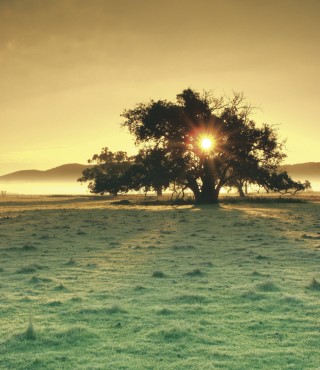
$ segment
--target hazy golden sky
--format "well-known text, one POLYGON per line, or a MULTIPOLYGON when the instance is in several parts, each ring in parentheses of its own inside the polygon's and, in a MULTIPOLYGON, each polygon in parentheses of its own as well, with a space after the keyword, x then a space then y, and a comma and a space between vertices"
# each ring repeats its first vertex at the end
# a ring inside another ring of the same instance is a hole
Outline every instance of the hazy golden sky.
POLYGON ((232 90, 243 91, 250 101, 261 108, 254 117, 257 121, 278 124, 281 136, 287 139, 287 163, 297 163, 320 160, 319 140, 320 128, 318 111, 320 100, 320 0, 312 0, 116 0, 0 0, 0 174, 28 168, 44 169, 72 162, 85 163, 88 158, 105 146, 113 150, 128 150, 131 154, 135 150, 131 137, 120 125, 122 111, 139 102, 162 98, 172 99, 185 88, 190 87, 198 90, 213 89, 217 95, 230 94, 232 90))

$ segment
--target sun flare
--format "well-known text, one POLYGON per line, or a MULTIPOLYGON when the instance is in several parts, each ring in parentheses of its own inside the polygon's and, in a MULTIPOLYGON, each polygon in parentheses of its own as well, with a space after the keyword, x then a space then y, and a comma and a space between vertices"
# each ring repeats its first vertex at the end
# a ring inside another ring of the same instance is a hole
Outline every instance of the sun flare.
POLYGON ((205 137, 201 139, 201 148, 204 150, 208 150, 213 147, 213 139, 212 139, 208 137, 205 137))

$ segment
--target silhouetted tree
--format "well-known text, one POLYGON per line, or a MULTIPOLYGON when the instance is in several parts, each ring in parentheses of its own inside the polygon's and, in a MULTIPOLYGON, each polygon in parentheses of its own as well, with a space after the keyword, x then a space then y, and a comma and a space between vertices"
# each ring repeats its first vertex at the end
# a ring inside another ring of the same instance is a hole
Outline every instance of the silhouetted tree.
POLYGON ((276 173, 262 170, 259 174, 259 178, 257 179, 256 183, 266 189, 267 191, 272 190, 278 192, 282 194, 290 194, 294 195, 295 194, 303 191, 312 187, 310 183, 307 179, 304 183, 294 181, 288 174, 287 172, 276 173))
MULTIPOLYGON (((173 182, 189 189, 193 192, 196 202, 217 203, 221 187, 241 185, 244 181, 262 186, 270 190, 292 192, 304 190, 305 185, 294 181, 285 173, 278 174, 276 170, 285 157, 283 150, 284 142, 280 142, 274 127, 264 124, 259 128, 250 117, 252 107, 246 103, 242 94, 235 93, 231 99, 215 98, 209 93, 200 94, 190 89, 186 89, 178 95, 175 102, 170 102, 166 100, 152 101, 139 104, 133 109, 127 110, 123 113, 124 120, 123 124, 135 137, 136 145, 144 145, 146 156, 149 160, 151 153, 161 153, 161 160, 165 158, 165 167, 169 170, 165 172, 163 184, 173 182), (201 148, 201 139, 205 137, 212 138, 214 145, 206 149, 201 148)), ((154 187, 155 183, 151 184, 164 168, 161 163, 159 167, 159 174, 149 169, 147 173, 149 177, 147 183, 154 187)), ((144 170, 148 167, 148 160, 141 160, 140 164, 144 170)))
POLYGON ((166 157, 166 151, 160 148, 154 148, 152 149, 142 149, 134 158, 134 162, 127 172, 125 178, 125 182, 128 187, 133 190, 137 190, 144 189, 145 192, 152 190, 156 191, 157 195, 161 197, 163 190, 169 187, 171 178, 170 173, 171 173, 170 162, 166 157))
POLYGON ((102 149, 101 154, 94 154, 92 158, 87 162, 93 166, 84 170, 81 178, 78 179, 79 182, 85 182, 89 181, 88 187, 91 193, 95 193, 103 195, 105 193, 109 193, 116 196, 120 192, 127 192, 129 188, 126 182, 126 173, 132 164, 133 158, 128 156, 126 152, 122 151, 113 153, 106 147, 102 149))

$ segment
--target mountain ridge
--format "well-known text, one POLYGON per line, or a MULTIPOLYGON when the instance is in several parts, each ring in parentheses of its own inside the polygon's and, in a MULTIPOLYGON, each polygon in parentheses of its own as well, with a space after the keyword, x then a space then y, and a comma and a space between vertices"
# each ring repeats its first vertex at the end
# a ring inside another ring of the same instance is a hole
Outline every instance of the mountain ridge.
POLYGON ((27 181, 31 182, 52 181, 76 181, 82 174, 83 170, 90 167, 90 165, 86 165, 75 163, 61 165, 47 170, 34 170, 36 169, 16 171, 5 175, 0 176, 0 181, 27 181))
MULTIPOLYGON (((68 163, 70 164, 65 164, 46 170, 36 170, 34 169, 17 171, 0 176, 0 181, 26 181, 31 182, 52 181, 50 182, 59 181, 75 181, 82 176, 82 171, 93 166, 76 163, 68 163)), ((301 180, 309 180, 316 179, 320 180, 320 162, 304 162, 306 163, 290 164, 283 165, 278 168, 282 171, 287 171, 294 179, 301 180)))
POLYGON ((290 164, 280 166, 280 170, 287 171, 292 177, 296 176, 300 176, 304 175, 312 177, 313 178, 318 176, 320 180, 320 162, 304 162, 306 163, 290 164))

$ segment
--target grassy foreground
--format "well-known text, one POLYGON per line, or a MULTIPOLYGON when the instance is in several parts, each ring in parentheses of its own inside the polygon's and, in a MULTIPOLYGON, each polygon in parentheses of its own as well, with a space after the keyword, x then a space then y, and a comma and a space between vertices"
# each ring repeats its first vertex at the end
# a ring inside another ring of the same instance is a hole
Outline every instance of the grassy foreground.
POLYGON ((0 343, 0 369, 256 369, 320 369, 319 349, 320 345, 320 203, 284 204, 226 204, 218 206, 160 206, 118 205, 88 200, 76 202, 59 199, 50 202, 6 203, 0 204, 0 315, 1 322, 0 343))

